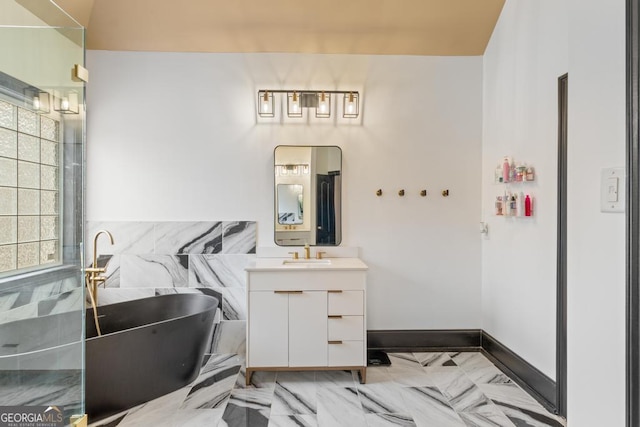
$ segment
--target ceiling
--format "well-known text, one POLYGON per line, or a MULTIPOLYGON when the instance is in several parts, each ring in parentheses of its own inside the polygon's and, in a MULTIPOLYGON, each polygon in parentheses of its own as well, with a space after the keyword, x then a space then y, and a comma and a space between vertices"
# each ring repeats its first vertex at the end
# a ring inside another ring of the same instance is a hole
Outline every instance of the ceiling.
POLYGON ((214 0, 53 0, 87 28, 86 45, 88 49, 107 50, 203 52, 276 52, 364 54, 441 55, 482 55, 506 0, 214 0))

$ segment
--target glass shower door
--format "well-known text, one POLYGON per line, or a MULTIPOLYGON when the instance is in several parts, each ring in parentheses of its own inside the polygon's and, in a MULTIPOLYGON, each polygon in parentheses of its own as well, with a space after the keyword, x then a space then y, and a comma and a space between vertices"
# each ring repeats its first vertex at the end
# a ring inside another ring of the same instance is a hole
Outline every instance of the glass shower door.
POLYGON ((74 78, 73 69, 76 64, 84 66, 84 29, 49 0, 1 0, 0 5, 0 427, 11 421, 44 426, 72 425, 72 416, 84 414, 84 311, 85 303, 82 252, 84 213, 84 154, 85 122, 84 83, 74 78))

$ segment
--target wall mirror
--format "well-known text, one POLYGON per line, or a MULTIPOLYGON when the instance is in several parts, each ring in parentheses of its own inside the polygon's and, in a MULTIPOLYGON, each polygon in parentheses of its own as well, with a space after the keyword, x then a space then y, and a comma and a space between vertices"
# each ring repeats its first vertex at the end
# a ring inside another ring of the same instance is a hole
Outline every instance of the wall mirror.
POLYGON ((282 246, 301 246, 306 244, 318 246, 332 246, 339 245, 341 241, 341 180, 342 152, 338 146, 276 146, 274 153, 274 169, 275 185, 274 192, 275 244, 282 246))

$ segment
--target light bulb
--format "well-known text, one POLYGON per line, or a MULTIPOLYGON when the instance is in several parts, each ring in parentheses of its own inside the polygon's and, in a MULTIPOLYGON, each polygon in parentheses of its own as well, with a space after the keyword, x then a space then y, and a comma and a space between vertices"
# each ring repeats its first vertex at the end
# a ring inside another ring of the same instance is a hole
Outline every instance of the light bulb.
POLYGON ((263 97, 262 100, 262 111, 265 113, 269 111, 269 97, 268 92, 265 92, 263 97))
POLYGON ((36 110, 40 110, 40 106, 41 106, 39 97, 38 96, 34 96, 33 101, 33 108, 36 110))
POLYGON ((321 98, 319 104, 319 109, 321 113, 326 113, 327 109, 327 103, 326 98, 324 92, 321 94, 321 98))
POLYGON ((69 102, 68 98, 64 97, 63 97, 61 101, 61 110, 65 111, 69 110, 69 102))
POLYGON ((353 93, 349 93, 349 96, 347 104, 347 113, 349 114, 353 114, 355 111, 355 102, 353 93))
POLYGON ((293 92, 292 101, 292 106, 291 104, 292 110, 295 114, 296 113, 299 111, 299 100, 298 96, 296 92, 293 92))

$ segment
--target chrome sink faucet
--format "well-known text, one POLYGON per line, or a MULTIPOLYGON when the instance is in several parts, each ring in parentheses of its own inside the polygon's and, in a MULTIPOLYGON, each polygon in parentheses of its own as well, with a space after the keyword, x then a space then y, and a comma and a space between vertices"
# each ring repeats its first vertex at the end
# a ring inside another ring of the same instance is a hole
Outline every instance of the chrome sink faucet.
POLYGON ((97 305, 97 289, 100 283, 104 284, 107 278, 100 275, 106 272, 106 268, 99 268, 97 262, 98 257, 97 252, 97 243, 98 237, 102 234, 106 234, 109 238, 112 245, 115 243, 112 234, 106 230, 100 230, 95 235, 93 241, 93 261, 91 267, 85 268, 85 273, 87 285, 91 299, 92 305, 97 305))

